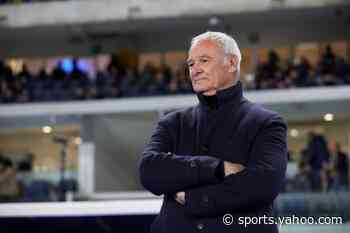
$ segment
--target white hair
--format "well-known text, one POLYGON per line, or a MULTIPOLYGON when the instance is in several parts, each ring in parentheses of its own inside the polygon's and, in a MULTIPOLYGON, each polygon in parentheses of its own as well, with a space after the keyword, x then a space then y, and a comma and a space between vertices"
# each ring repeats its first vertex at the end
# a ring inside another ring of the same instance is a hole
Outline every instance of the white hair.
MULTIPOLYGON (((233 55, 237 57, 237 68, 236 66, 237 72, 237 77, 239 78, 241 60, 242 58, 241 52, 234 38, 224 33, 220 32, 207 31, 207 32, 198 35, 193 38, 191 42, 191 48, 199 42, 203 40, 209 40, 214 42, 215 43, 224 50, 225 55, 229 55, 233 55)), ((226 56, 224 61, 226 62, 226 56)))

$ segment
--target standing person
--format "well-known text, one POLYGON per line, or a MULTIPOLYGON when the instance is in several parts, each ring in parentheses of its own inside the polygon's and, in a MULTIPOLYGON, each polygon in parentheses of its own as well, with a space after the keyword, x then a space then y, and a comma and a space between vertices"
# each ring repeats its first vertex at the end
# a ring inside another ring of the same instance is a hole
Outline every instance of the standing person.
POLYGON ((199 232, 266 232, 273 233, 278 232, 277 226, 266 224, 243 226, 238 218, 249 216, 272 216, 272 203, 280 191, 284 181, 287 159, 286 130, 286 124, 279 115, 245 99, 242 94, 242 85, 239 79, 239 73, 241 58, 241 53, 234 39, 226 34, 218 32, 206 32, 193 38, 189 50, 187 63, 193 88, 199 98, 199 105, 167 114, 159 122, 149 142, 144 149, 140 163, 140 179, 144 187, 156 195, 164 195, 163 203, 160 213, 156 218, 151 227, 151 233, 165 233, 180 232, 184 233, 199 232), (232 214, 233 225, 223 223, 224 214, 232 214))
POLYGON ((320 134, 310 133, 309 136, 309 141, 306 150, 307 155, 309 159, 309 165, 311 170, 309 174, 310 178, 311 190, 314 192, 321 192, 319 191, 326 192, 328 189, 328 182, 327 173, 329 165, 330 154, 328 148, 327 142, 324 136, 320 134))
POLYGON ((348 190, 349 184, 349 160, 348 155, 341 150, 341 148, 340 144, 336 141, 332 140, 329 144, 329 149, 331 154, 330 169, 330 178, 333 184, 332 187, 333 185, 334 190, 339 191, 344 191, 348 190))

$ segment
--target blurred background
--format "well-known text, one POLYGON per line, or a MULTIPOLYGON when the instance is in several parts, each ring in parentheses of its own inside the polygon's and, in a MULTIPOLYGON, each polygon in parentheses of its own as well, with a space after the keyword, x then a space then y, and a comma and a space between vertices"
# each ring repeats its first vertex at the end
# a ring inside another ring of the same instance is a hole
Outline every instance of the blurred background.
POLYGON ((135 233, 148 232, 149 225, 160 208, 161 199, 145 191, 139 182, 137 164, 143 148, 160 116, 171 110, 194 105, 198 102, 192 91, 185 62, 191 37, 209 30, 226 32, 236 39, 242 52, 241 78, 247 98, 280 113, 288 122, 289 161, 284 189, 275 204, 276 216, 341 216, 344 224, 314 225, 286 225, 281 228, 282 233, 299 232, 350 232, 349 160, 350 144, 350 6, 349 0, 224 0, 220 1, 118 0, 0 0, 0 232, 106 232, 135 233))

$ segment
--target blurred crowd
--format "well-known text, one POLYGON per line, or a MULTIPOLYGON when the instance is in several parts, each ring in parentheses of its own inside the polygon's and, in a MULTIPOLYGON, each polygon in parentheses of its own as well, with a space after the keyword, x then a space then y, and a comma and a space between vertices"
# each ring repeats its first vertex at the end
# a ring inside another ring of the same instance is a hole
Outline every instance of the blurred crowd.
POLYGON ((340 191, 349 191, 349 155, 342 150, 340 144, 334 140, 327 141, 327 140, 322 134, 310 133, 309 132, 307 146, 302 150, 300 159, 298 161, 298 171, 295 177, 287 181, 287 191, 310 191, 317 192, 340 191))
MULTIPOLYGON (((76 59, 73 62, 73 68, 71 72, 67 73, 62 68, 62 64, 59 63, 51 73, 47 73, 44 67, 38 75, 32 75, 24 64, 21 73, 14 74, 10 67, 0 61, 0 103, 18 103, 52 101, 80 100, 159 95, 180 94, 192 93, 192 89, 188 74, 188 69, 183 66, 174 71, 164 63, 158 67, 151 64, 146 64, 142 70, 123 66, 121 62, 116 59, 112 60, 106 69, 98 71, 94 77, 89 77, 89 75, 78 67, 76 59)), ((282 61, 275 51, 270 51, 268 61, 258 64, 255 72, 249 80, 242 77, 246 89, 259 89, 288 88, 339 85, 350 84, 350 64, 346 62, 344 58, 336 56, 329 45, 320 57, 317 66, 311 66, 309 62, 305 57, 301 57, 298 62, 282 61)))
POLYGON ((263 63, 258 64, 255 74, 254 80, 250 86, 251 89, 289 88, 298 87, 323 86, 330 86, 335 85, 350 84, 350 64, 346 62, 345 58, 336 56, 330 45, 326 46, 324 53, 319 58, 318 64, 314 66, 311 65, 307 58, 303 57, 299 59, 291 61, 282 61, 275 51, 269 51, 268 61, 263 63))
POLYGON ((68 177, 66 172, 64 179, 54 180, 47 178, 37 178, 33 177, 33 161, 35 156, 30 153, 25 155, 25 159, 18 161, 11 159, 11 156, 0 153, 0 202, 27 202, 50 201, 55 201, 66 200, 74 197, 78 190, 77 178, 68 177))
POLYGON ((43 68, 39 74, 35 76, 29 73, 25 65, 20 73, 14 75, 11 69, 7 66, 0 62, 0 102, 5 103, 19 103, 49 101, 81 100, 126 97, 190 93, 192 89, 185 67, 177 70, 174 74, 168 66, 164 65, 157 67, 147 63, 142 71, 121 66, 117 60, 113 60, 104 71, 97 71, 95 78, 89 78, 86 72, 82 71, 78 66, 76 60, 73 61, 73 67, 72 72, 67 73, 62 69, 62 65, 59 63, 50 75, 43 68))

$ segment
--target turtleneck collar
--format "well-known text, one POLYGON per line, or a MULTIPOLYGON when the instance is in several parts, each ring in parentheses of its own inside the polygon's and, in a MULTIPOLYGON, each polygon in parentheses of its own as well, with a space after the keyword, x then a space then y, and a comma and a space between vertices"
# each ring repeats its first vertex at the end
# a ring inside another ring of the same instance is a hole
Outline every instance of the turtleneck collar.
POLYGON ((202 106, 206 109, 217 109, 222 106, 228 103, 239 101, 242 97, 242 85, 240 81, 238 81, 237 84, 226 89, 218 91, 215 95, 211 96, 206 96, 201 93, 199 95, 197 92, 197 96, 199 100, 201 106, 202 106))

